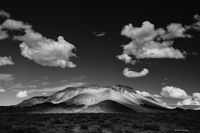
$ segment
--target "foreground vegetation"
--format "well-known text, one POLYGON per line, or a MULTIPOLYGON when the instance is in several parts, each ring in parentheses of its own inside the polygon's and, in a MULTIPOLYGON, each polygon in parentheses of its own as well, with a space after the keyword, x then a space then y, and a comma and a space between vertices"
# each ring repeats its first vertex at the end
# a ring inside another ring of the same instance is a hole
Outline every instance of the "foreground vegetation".
POLYGON ((124 113, 102 114, 0 114, 0 133, 141 133, 152 133, 161 132, 165 133, 165 132, 169 133, 174 132, 200 132, 200 113, 196 111, 196 112, 190 111, 192 112, 167 113, 155 114, 146 114, 142 113, 132 114, 124 113))

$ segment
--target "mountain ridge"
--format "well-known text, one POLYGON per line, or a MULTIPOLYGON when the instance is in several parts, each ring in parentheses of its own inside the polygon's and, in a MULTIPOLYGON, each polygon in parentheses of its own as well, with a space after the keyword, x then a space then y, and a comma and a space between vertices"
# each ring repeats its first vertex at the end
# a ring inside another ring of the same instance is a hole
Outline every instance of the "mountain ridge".
POLYGON ((141 112, 148 113, 164 112, 173 110, 174 108, 164 105, 157 100, 152 97, 146 97, 140 94, 133 88, 129 86, 125 85, 104 86, 96 85, 86 85, 78 87, 68 87, 53 94, 48 96, 37 96, 27 99, 16 105, 13 107, 20 112, 31 113, 88 113, 86 112, 95 113, 115 113, 127 111, 127 113, 141 112))

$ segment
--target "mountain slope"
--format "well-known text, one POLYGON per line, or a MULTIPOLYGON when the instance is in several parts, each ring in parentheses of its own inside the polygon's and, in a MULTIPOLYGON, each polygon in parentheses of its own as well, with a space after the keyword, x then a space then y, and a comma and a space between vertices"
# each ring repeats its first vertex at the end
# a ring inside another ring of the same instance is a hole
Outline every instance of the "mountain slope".
POLYGON ((49 113, 76 113, 91 112, 95 113, 102 112, 106 113, 117 112, 160 112, 169 110, 172 108, 163 105, 153 98, 151 97, 145 97, 139 94, 132 88, 128 86, 119 85, 111 86, 104 86, 88 85, 90 86, 73 87, 69 87, 63 90, 57 92, 49 96, 45 96, 35 97, 28 99, 22 102, 15 107, 17 107, 23 110, 23 108, 26 112, 49 113))

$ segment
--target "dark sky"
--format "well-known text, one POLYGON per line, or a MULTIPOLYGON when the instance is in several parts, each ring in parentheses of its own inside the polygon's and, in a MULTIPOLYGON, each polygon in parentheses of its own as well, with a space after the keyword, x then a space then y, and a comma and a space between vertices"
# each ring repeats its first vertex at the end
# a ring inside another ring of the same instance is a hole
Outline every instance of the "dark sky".
MULTIPOLYGON (((122 61, 118 60, 116 56, 121 54, 124 49, 120 46, 129 43, 130 39, 120 35, 122 28, 131 22, 134 26, 140 27, 143 21, 149 21, 154 24, 156 28, 165 27, 172 22, 176 23, 189 24, 194 23, 193 16, 200 13, 199 9, 195 3, 190 4, 182 2, 180 3, 144 3, 93 3, 87 4, 80 3, 72 4, 68 3, 30 2, 23 3, 6 3, 0 5, 0 10, 4 10, 10 14, 12 19, 19 20, 32 25, 33 29, 48 38, 56 40, 58 36, 63 36, 65 40, 73 44, 77 49, 73 52, 78 56, 70 60, 77 65, 75 68, 64 68, 43 66, 22 56, 19 48, 20 41, 15 41, 11 39, 0 40, 0 56, 11 56, 15 65, 3 66, 0 67, 0 73, 14 75, 14 79, 11 84, 32 85, 37 85, 36 89, 60 86, 75 82, 80 82, 90 84, 106 85, 125 84, 141 91, 146 91, 153 94, 159 94, 163 86, 174 86, 183 89, 190 95, 195 92, 199 92, 200 86, 199 77, 200 69, 200 48, 199 44, 200 40, 200 32, 192 31, 193 38, 183 38, 174 40, 174 47, 187 52, 186 59, 182 60, 172 59, 143 59, 141 63, 134 65, 126 64, 122 61), (136 71, 140 71, 144 68, 148 68, 149 74, 145 76, 136 78, 127 78, 121 73, 126 66, 136 71), (97 36, 96 32, 106 34, 103 36, 97 36), (50 82, 46 85, 41 85, 45 82, 50 82)), ((22 100, 15 96, 18 90, 29 90, 29 88, 6 88, 3 81, 1 86, 7 91, 0 94, 0 105, 5 105, 14 104, 22 100)), ((30 97, 39 93, 30 93, 30 97)))

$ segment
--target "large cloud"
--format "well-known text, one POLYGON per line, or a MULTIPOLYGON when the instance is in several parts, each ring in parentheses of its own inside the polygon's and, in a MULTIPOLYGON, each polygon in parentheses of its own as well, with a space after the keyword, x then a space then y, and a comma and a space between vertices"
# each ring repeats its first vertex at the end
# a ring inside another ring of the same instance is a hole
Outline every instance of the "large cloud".
POLYGON ((188 97, 187 93, 183 90, 179 88, 171 86, 166 86, 162 88, 161 93, 162 96, 171 98, 184 99, 188 97))
POLYGON ((173 43, 172 39, 174 38, 183 37, 189 37, 189 35, 185 34, 186 29, 180 24, 174 23, 171 24, 167 26, 167 31, 166 31, 162 28, 155 29, 155 28, 154 24, 153 24, 148 21, 144 21, 141 27, 135 27, 134 28, 132 24, 126 25, 122 30, 120 34, 132 39, 132 41, 126 45, 123 46, 124 51, 123 51, 122 55, 125 54, 130 55, 128 56, 133 56, 137 59, 152 58, 167 58, 184 59, 185 55, 185 53, 179 50, 172 47, 173 43))
POLYGON ((14 37, 18 40, 23 41, 24 42, 20 44, 21 51, 23 56, 31 60, 33 60, 37 63, 44 66, 51 66, 64 68, 67 67, 72 68, 76 66, 73 62, 70 61, 70 57, 72 57, 76 55, 71 51, 76 48, 71 44, 64 40, 65 39, 61 36, 58 37, 58 41, 55 41, 51 39, 48 39, 44 37, 40 34, 29 30, 27 30, 25 35, 23 36, 18 36, 14 37))
POLYGON ((6 19, 0 26, 0 39, 4 39, 8 37, 8 33, 4 30, 16 30, 23 31, 26 33, 23 35, 14 35, 14 39, 22 42, 20 45, 21 53, 23 56, 29 59, 34 61, 39 64, 45 66, 57 67, 66 68, 66 67, 73 68, 76 66, 71 60, 70 62, 70 58, 76 56, 73 52, 75 48, 75 46, 65 40, 64 37, 60 36, 58 37, 58 41, 44 37, 43 35, 33 30, 31 25, 18 20, 10 19, 6 19))
POLYGON ((10 65, 14 65, 14 62, 13 62, 11 57, 0 57, 0 66, 10 65))
MULTIPOLYGON (((122 54, 117 56, 118 59, 123 61, 128 64, 129 63, 133 65, 135 64, 137 60, 141 59, 150 58, 161 58, 180 59, 185 59, 186 53, 186 52, 176 49, 172 46, 173 44, 173 39, 176 38, 181 38, 192 37, 188 34, 186 34, 186 32, 188 28, 184 27, 182 24, 176 23, 169 24, 166 29, 166 31, 164 28, 160 28, 156 29, 154 24, 148 21, 144 21, 141 26, 142 27, 135 27, 131 24, 124 26, 124 27, 121 32, 121 35, 125 36, 131 39, 131 41, 127 44, 122 46, 123 50, 122 54)), ((123 74, 127 77, 139 77, 144 76, 148 73, 147 69, 143 69, 143 71, 139 72, 129 71, 129 69, 125 68, 123 72, 123 74)))
POLYGON ((149 73, 148 69, 144 68, 141 72, 132 71, 128 68, 125 68, 123 71, 123 75, 127 77, 128 78, 132 78, 141 77, 147 75, 149 73))

